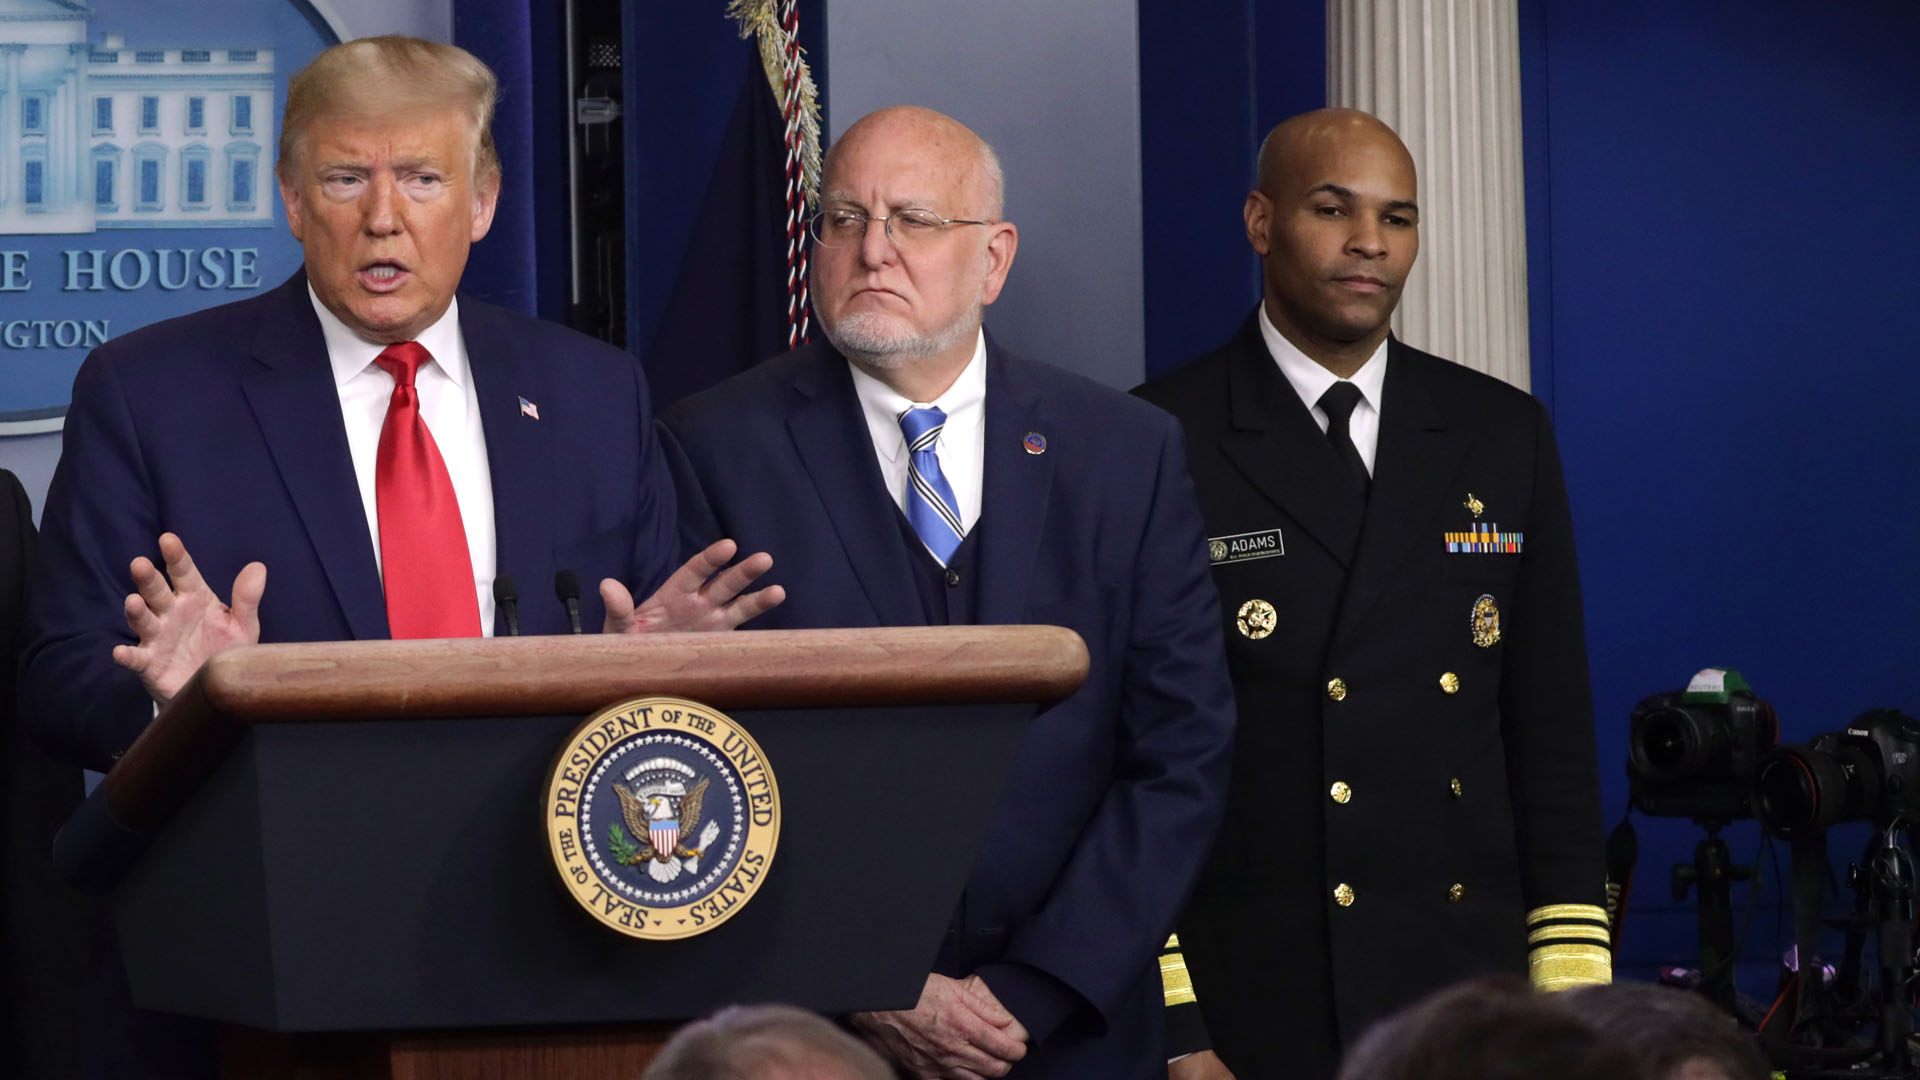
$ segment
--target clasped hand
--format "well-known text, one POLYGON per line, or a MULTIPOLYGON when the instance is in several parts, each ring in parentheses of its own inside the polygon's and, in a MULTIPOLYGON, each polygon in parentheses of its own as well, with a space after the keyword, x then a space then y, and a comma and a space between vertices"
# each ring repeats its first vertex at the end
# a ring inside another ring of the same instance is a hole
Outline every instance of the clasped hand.
POLYGON ((937 974, 929 974, 917 1005, 912 1010, 854 1013, 848 1018, 879 1050, 917 1080, 976 1080, 1005 1076, 1013 1064, 1025 1056, 1029 1032, 996 998, 977 974, 960 981, 937 974))

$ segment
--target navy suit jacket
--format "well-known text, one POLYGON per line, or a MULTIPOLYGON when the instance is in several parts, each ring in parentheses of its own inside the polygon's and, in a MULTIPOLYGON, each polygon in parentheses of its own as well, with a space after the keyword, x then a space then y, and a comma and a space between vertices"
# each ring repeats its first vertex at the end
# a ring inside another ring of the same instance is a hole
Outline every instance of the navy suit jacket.
MULTIPOLYGON (((1032 721, 942 952, 948 976, 980 971, 1000 991, 1035 976, 1066 1005, 1065 1015, 1017 1016, 1036 1030, 1036 1044, 1013 1075, 1120 1078, 1165 1075, 1158 955, 1219 822, 1233 720, 1215 593, 1208 580, 1202 533, 1177 425, 1153 408, 1079 377, 1011 356, 988 343, 983 510, 975 529, 978 624, 1055 624, 1075 629, 1088 643, 1092 667, 1082 690, 1032 721), (1029 432, 1044 438, 1044 453, 1028 451, 1029 432)), ((769 628, 908 626, 926 622, 898 509, 886 492, 845 359, 823 343, 769 361, 665 412, 662 442, 680 488, 683 543, 692 549, 722 534, 775 557, 766 582, 785 586, 787 601, 751 625, 769 628)))
MULTIPOLYGON (((95 349, 77 375, 59 463, 48 494, 22 683, 22 712, 55 755, 97 769, 106 768, 149 722, 153 708, 137 677, 112 663, 111 646, 135 641, 122 616, 132 558, 145 553, 158 564, 157 536, 170 529, 182 538, 203 576, 225 600, 242 565, 258 559, 269 569, 260 615, 262 642, 388 638, 384 597, 326 348, 302 272, 264 295, 148 326, 95 349)), ((675 565, 674 507, 639 366, 629 354, 555 325, 464 298, 458 306, 486 443, 495 510, 497 570, 520 582, 523 633, 565 633, 566 615, 549 588, 557 570, 574 569, 583 584, 582 619, 592 629, 604 618, 596 587, 601 577, 619 578, 642 597, 675 565), (538 418, 524 414, 521 398, 537 406, 538 418)))

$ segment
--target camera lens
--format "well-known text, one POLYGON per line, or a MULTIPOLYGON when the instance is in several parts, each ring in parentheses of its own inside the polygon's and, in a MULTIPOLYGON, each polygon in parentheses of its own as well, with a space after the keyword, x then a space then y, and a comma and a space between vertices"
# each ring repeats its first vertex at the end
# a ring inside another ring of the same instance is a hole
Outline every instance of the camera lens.
POLYGON ((1869 818, 1879 800, 1878 769, 1868 747, 1850 740, 1831 746, 1831 752, 1819 748, 1820 739, 1810 746, 1781 746, 1764 756, 1758 768, 1755 787, 1755 811, 1765 825, 1778 834, 1789 838, 1798 831, 1823 828, 1839 822, 1869 818))
POLYGON ((1777 833, 1790 836, 1797 830, 1813 826, 1818 818, 1821 801, 1819 784, 1808 762, 1798 753, 1788 751, 1767 756, 1759 767, 1755 787, 1756 811, 1763 822, 1777 833))
POLYGON ((1631 774, 1652 783, 1669 783, 1689 778, 1710 767, 1725 750, 1725 735, 1722 727, 1686 709, 1668 706, 1652 709, 1634 717, 1629 739, 1629 765, 1631 774))

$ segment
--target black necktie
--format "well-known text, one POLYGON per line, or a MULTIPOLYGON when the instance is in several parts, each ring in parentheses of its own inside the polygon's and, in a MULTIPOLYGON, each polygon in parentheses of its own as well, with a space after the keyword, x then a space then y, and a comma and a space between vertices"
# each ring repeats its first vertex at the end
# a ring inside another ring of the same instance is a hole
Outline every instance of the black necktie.
POLYGON ((1340 381, 1335 383, 1319 398, 1318 407, 1327 415, 1329 423, 1326 434, 1329 442, 1346 467, 1353 481, 1355 490, 1364 501, 1370 486, 1370 475, 1349 433, 1350 415, 1363 396, 1352 382, 1340 381))

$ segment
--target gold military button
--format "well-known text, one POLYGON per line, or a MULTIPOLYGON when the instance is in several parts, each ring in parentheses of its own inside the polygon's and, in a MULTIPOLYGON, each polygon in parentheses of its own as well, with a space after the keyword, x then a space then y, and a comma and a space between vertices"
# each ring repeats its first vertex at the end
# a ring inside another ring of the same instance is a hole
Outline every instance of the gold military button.
POLYGON ((1352 796, 1352 789, 1345 781, 1337 781, 1331 785, 1330 796, 1336 803, 1344 805, 1349 802, 1352 796))
POLYGON ((1327 693, 1330 699, 1336 702, 1343 701, 1347 695, 1347 686, 1341 678, 1334 678, 1327 683, 1327 693))
POLYGON ((1446 672, 1439 677, 1439 684, 1444 693, 1451 695, 1458 692, 1460 685, 1460 680, 1454 672, 1446 672))
POLYGON ((1449 780, 1449 789, 1453 797, 1460 798, 1463 793, 1463 789, 1461 781, 1456 777, 1449 780))
POLYGON ((1459 883, 1455 883, 1449 887, 1447 894, 1448 901, 1451 903, 1458 903, 1463 899, 1466 891, 1464 885, 1459 883))
POLYGON ((1350 885, 1341 882, 1333 891, 1333 896, 1336 904, 1342 907, 1350 907, 1355 901, 1355 892, 1350 885))

